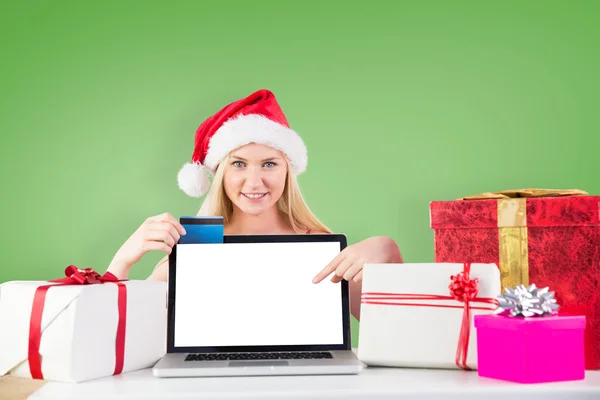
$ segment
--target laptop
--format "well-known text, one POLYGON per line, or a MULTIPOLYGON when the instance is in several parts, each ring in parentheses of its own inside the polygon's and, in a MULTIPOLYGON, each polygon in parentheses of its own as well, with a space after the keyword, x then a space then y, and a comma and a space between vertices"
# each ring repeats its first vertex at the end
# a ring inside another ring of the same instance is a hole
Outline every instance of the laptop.
POLYGON ((337 234, 304 235, 225 235, 222 243, 191 243, 175 245, 169 257, 167 352, 153 368, 153 375, 160 378, 177 377, 358 374, 364 366, 351 350, 349 285, 347 281, 332 283, 327 279, 317 284, 311 283, 314 276, 348 245, 345 235, 337 234))

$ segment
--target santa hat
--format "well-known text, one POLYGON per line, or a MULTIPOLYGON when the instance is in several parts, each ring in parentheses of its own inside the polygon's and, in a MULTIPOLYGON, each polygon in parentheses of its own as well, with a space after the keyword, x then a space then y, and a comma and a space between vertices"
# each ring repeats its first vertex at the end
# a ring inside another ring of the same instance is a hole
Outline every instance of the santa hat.
POLYGON ((264 144, 282 151, 289 160, 293 174, 298 175, 304 172, 307 166, 307 150, 301 138, 290 126, 273 93, 268 90, 259 90, 244 98, 229 104, 203 122, 196 131, 194 149, 191 162, 186 162, 180 170, 178 176, 178 185, 186 194, 192 197, 202 197, 210 188, 209 173, 214 175, 218 165, 230 151, 250 143, 264 144))

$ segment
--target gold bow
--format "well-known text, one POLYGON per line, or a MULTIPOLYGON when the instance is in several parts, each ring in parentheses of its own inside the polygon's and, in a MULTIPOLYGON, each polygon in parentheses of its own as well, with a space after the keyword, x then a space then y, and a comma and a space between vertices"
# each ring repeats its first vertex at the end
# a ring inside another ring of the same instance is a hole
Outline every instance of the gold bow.
POLYGON ((464 197, 458 200, 497 199, 519 198, 542 197, 574 196, 583 195, 587 195, 590 193, 577 189, 547 189, 530 188, 526 189, 509 190, 494 192, 487 192, 464 197))

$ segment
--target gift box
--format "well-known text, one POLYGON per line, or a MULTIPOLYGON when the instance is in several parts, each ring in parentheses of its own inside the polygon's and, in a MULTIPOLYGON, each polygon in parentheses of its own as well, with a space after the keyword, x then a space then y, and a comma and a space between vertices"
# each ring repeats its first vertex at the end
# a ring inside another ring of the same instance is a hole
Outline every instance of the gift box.
POLYGON ((394 367, 414 367, 473 370, 477 369, 477 343, 473 325, 473 316, 493 313, 497 304, 495 297, 500 293, 500 274, 496 264, 442 263, 366 264, 363 268, 361 311, 357 355, 362 362, 368 365, 394 367))
POLYGON ((586 369, 600 369, 600 221, 599 214, 600 196, 591 196, 580 190, 523 189, 480 194, 452 201, 434 201, 430 203, 430 224, 434 232, 435 262, 465 262, 496 263, 501 271, 502 290, 534 282, 541 287, 553 287, 563 315, 577 315, 586 317, 585 341, 586 369))
POLYGON ((519 300, 522 300, 538 310, 543 309, 544 295, 537 295, 538 289, 532 284, 528 290, 521 286, 514 291, 508 291, 506 302, 513 302, 509 315, 477 315, 474 319, 477 334, 478 352, 478 376, 522 383, 540 383, 579 380, 585 379, 585 363, 584 340, 585 316, 562 316, 551 313, 532 313, 524 314, 529 308, 519 300))
POLYGON ((166 302, 167 282, 141 281, 119 281, 110 274, 102 276, 91 270, 81 270, 71 266, 66 271, 67 278, 48 281, 13 281, 2 284, 0 294, 0 376, 9 374, 14 376, 54 381, 75 383, 151 367, 166 353, 166 302))

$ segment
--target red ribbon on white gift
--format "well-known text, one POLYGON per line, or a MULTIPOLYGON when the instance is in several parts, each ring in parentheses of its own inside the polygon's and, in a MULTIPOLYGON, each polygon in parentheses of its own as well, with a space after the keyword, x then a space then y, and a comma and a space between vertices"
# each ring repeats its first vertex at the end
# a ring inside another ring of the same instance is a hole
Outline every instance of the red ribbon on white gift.
POLYGON ((377 292, 366 292, 362 293, 361 303, 365 304, 399 306, 413 306, 430 307, 453 308, 463 308, 463 314, 462 321, 457 348, 455 362, 460 369, 471 370, 467 365, 468 348, 469 344, 471 320, 471 310, 487 310, 491 311, 495 310, 498 303, 497 299, 493 298, 478 298, 478 278, 471 279, 470 275, 471 263, 465 263, 463 271, 456 275, 450 277, 451 282, 448 287, 450 292, 448 296, 428 294, 408 294, 377 292), (428 301, 433 301, 456 300, 463 303, 463 305, 424 303, 417 303, 413 301, 428 301), (482 306, 472 306, 471 303, 479 303, 484 305, 482 306), (485 306, 487 304, 495 306, 485 306))
POLYGON ((71 264, 65 270, 66 277, 49 281, 57 284, 39 286, 36 290, 34 296, 30 321, 28 355, 29 366, 31 375, 33 379, 44 379, 42 372, 41 361, 41 357, 39 351, 41 339, 41 325, 46 295, 48 290, 53 287, 60 286, 114 283, 118 285, 118 314, 119 314, 116 337, 116 358, 115 367, 113 375, 119 374, 123 371, 125 346, 126 320, 127 289, 126 285, 110 272, 106 272, 103 276, 99 274, 91 268, 79 269, 71 264))

